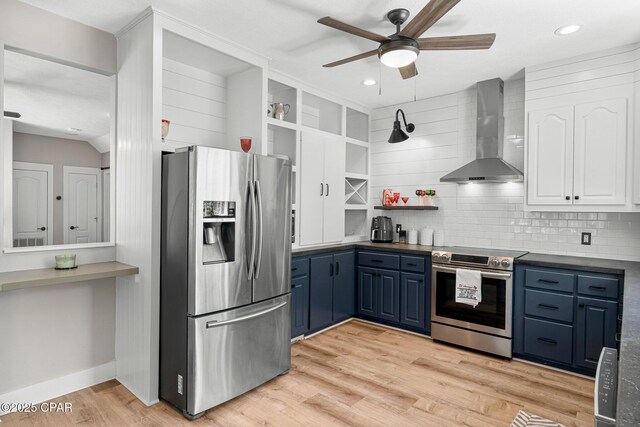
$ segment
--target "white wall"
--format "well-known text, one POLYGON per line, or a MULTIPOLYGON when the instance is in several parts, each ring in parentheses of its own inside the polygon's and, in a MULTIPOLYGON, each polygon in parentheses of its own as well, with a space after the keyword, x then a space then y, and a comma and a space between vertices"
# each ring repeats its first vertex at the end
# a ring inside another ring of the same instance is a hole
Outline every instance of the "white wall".
MULTIPOLYGON (((536 252, 640 260, 640 214, 524 212, 524 185, 519 183, 459 185, 439 182, 440 177, 475 158, 476 99, 475 88, 457 93, 374 110, 372 114, 371 159, 372 204, 380 204, 379 196, 384 188, 391 188, 411 197, 416 202, 415 189, 428 188, 437 190, 436 204, 440 206, 439 211, 392 212, 383 214, 392 216, 394 223, 401 223, 404 229, 428 227, 444 231, 446 245, 514 249, 536 252), (409 140, 394 145, 386 142, 392 126, 394 113, 397 108, 403 108, 409 121, 416 125, 416 130, 409 140), (592 246, 579 245, 581 231, 591 232, 593 237, 592 246)), ((505 81, 505 135, 524 134, 524 80, 505 81)))
MULTIPOLYGON (((0 401, 17 401, 9 399, 21 396, 26 401, 49 398, 69 391, 69 382, 64 386, 54 380, 79 371, 94 370, 105 366, 105 361, 112 362, 114 355, 114 330, 115 280, 105 280, 5 292, 0 292, 0 323, 2 327, 0 353, 0 387, 0 401)), ((112 35, 30 6, 15 0, 1 0, 0 27, 0 49, 7 45, 107 74, 113 73, 116 68, 115 54, 116 44, 112 35)), ((0 253, 0 272, 27 269, 54 267, 54 255, 69 251, 57 249, 43 252, 0 253)), ((115 260, 115 247, 104 247, 88 249, 75 249, 80 264, 115 260)), ((102 369, 102 376, 87 375, 72 385, 82 387, 112 377, 113 371, 102 369)), ((4 177, 2 184, 10 183, 11 170, 3 167, 13 159, 4 157, 5 150, 0 150, 0 176, 4 177)), ((4 200, 0 200, 0 225, 10 220, 11 214, 6 212, 4 200)), ((0 102, 3 94, 3 55, 0 55, 0 102)), ((0 227, 0 241, 7 241, 3 235, 3 227, 0 227)), ((0 120, 0 127, 4 127, 5 120, 0 120)))

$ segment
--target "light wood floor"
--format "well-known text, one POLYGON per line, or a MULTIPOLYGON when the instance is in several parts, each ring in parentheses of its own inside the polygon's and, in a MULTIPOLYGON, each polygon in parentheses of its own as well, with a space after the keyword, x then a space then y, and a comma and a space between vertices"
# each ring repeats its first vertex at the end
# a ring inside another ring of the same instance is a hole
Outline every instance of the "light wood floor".
POLYGON ((123 386, 114 380, 58 398, 55 402, 72 402, 74 411, 69 414, 9 414, 1 418, 0 426, 55 426, 79 424, 109 426, 166 426, 189 425, 236 426, 265 425, 269 426, 332 425, 381 426, 508 426, 520 409, 557 421, 567 426, 593 426, 593 381, 516 361, 506 361, 434 342, 425 338, 357 321, 353 321, 292 346, 292 366, 289 374, 278 378, 246 394, 209 411, 197 421, 189 422, 165 402, 147 408, 123 386))

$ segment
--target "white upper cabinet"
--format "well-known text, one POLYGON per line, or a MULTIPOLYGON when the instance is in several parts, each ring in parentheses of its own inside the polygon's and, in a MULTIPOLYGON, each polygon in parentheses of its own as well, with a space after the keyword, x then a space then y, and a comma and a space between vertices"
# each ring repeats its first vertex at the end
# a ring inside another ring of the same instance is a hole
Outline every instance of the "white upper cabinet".
POLYGON ((573 107, 565 106, 530 112, 529 117, 528 150, 528 204, 533 205, 572 205, 573 169, 573 145, 574 141, 573 130, 573 107))
POLYGON ((580 104, 575 106, 574 177, 574 203, 590 205, 625 205, 626 160, 627 140, 627 99, 615 99, 605 101, 580 104))
POLYGON ((634 132, 640 132, 640 118, 638 106, 640 87, 636 82, 640 64, 640 44, 619 47, 531 67, 525 70, 526 165, 525 170, 526 194, 525 210, 541 211, 590 212, 629 212, 639 210, 640 194, 640 149, 634 132))
POLYGON ((345 162, 345 141, 341 137, 313 131, 306 131, 302 133, 301 144, 301 159, 300 178, 301 182, 300 207, 302 220, 300 224, 300 245, 310 245, 342 241, 344 237, 344 196, 343 189, 345 162))
POLYGON ((528 139, 527 199, 529 205, 606 206, 625 205, 626 195, 627 103, 625 98, 577 104, 573 106, 552 107, 547 109, 529 112, 528 139))

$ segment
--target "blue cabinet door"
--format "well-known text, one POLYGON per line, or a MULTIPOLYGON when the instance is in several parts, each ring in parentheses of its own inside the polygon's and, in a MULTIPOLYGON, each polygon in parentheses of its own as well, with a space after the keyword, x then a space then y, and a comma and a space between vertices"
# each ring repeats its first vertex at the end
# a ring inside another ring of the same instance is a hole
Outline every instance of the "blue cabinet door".
POLYGON ((400 276, 398 271, 385 270, 379 269, 381 270, 376 270, 378 294, 378 308, 377 317, 392 322, 400 323, 400 276))
POLYGON ((291 302, 291 334, 292 338, 302 335, 308 332, 309 328, 309 279, 307 275, 303 276, 292 278, 291 302))
POLYGON ((426 329, 426 317, 425 308, 426 304, 425 285, 425 276, 422 274, 406 273, 402 273, 400 293, 401 297, 400 316, 400 323, 409 326, 421 329, 426 329))
POLYGON ((318 256, 310 257, 310 302, 309 329, 314 330, 327 326, 332 323, 333 315, 333 276, 334 272, 333 255, 322 255, 318 256))
POLYGON ((358 267, 358 281, 357 304, 357 313, 363 315, 373 317, 377 316, 377 276, 376 278, 377 273, 375 269, 367 267, 358 267))
POLYGON ((356 293, 355 282, 355 252, 351 251, 352 252, 338 253, 334 255, 333 297, 333 322, 336 323, 349 318, 355 314, 355 297, 356 293))
POLYGON ((607 301, 591 298, 577 297, 578 306, 577 311, 575 364, 587 368, 596 369, 602 347, 616 347, 617 317, 618 303, 613 301, 607 301))

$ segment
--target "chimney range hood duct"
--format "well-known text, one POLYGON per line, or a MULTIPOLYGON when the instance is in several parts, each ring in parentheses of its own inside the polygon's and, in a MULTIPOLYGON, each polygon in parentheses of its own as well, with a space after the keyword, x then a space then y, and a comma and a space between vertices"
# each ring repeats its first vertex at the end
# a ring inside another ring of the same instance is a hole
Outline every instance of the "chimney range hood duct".
POLYGON ((478 182, 510 182, 523 180, 523 173, 502 159, 503 151, 503 109, 504 83, 500 78, 489 80, 477 83, 477 121, 476 144, 476 160, 469 163, 440 178, 440 182, 455 182, 459 183, 478 182))

